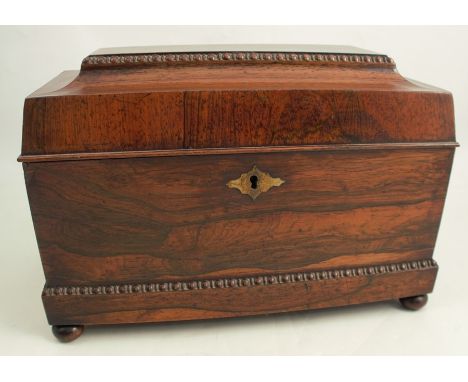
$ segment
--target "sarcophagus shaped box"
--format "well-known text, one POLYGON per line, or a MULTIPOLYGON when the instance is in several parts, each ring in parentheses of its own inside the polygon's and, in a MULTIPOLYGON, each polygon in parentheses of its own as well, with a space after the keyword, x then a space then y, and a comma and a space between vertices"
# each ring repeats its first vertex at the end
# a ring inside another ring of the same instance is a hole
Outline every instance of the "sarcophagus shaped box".
POLYGON ((401 77, 388 56, 345 47, 228 47, 211 49, 194 47, 100 50, 83 59, 80 72, 65 72, 26 99, 24 110, 22 160, 33 221, 46 280, 42 296, 48 319, 59 339, 72 340, 86 325, 184 320, 253 315, 400 299, 405 307, 416 309, 423 306, 434 284, 438 266, 432 258, 456 145, 452 96, 448 92, 401 77))

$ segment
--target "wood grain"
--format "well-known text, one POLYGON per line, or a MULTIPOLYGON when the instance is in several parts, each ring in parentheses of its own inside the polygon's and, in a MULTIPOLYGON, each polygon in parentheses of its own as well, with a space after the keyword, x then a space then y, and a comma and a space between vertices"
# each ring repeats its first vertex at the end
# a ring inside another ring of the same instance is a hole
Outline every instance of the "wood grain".
POLYGON ((96 95, 84 97, 67 96, 51 98, 30 98, 25 101, 23 146, 22 152, 27 154, 78 152, 115 151, 177 148, 183 146, 184 134, 183 97, 182 93, 140 93, 132 94, 96 95))
POLYGON ((288 62, 278 65, 266 62, 259 64, 238 63, 215 65, 209 62, 197 61, 194 65, 146 67, 136 66, 83 70, 70 82, 71 73, 65 73, 25 99, 22 155, 45 155, 69 153, 131 151, 225 147, 368 143, 437 142, 454 141, 454 114, 451 94, 443 90, 405 79, 392 68, 367 65, 348 65, 338 62, 327 62, 322 65, 294 65, 288 62))
POLYGON ((454 139, 451 119, 446 117, 453 113, 449 95, 425 93, 390 92, 380 93, 371 92, 303 91, 249 91, 190 92, 185 95, 185 145, 190 148, 211 147, 267 146, 354 143, 360 143, 438 141, 450 141, 454 139))
POLYGON ((69 296, 43 296, 43 301, 47 314, 48 321, 52 325, 82 324, 87 325, 172 321, 245 316, 324 308, 388 300, 428 293, 432 291, 438 268, 429 268, 424 270, 410 270, 403 272, 354 277, 344 279, 329 279, 243 288, 223 288, 173 292, 169 293, 146 293, 103 295, 69 296))
POLYGON ((39 245, 47 281, 51 285, 83 285, 111 281, 116 282, 182 279, 188 277, 202 278, 211 275, 253 274, 271 271, 338 266, 429 258, 432 254, 444 201, 453 149, 424 149, 420 150, 360 151, 228 155, 191 158, 189 167, 185 157, 38 163, 25 164, 26 181, 39 245), (259 196, 255 201, 225 185, 255 164, 274 176, 286 180, 285 184, 259 196))
POLYGON ((390 57, 364 52, 344 52, 342 47, 335 52, 166 52, 104 51, 85 58, 80 72, 66 71, 25 99, 21 158, 34 226, 46 282, 42 297, 47 316, 59 339, 72 340, 81 334, 84 325, 198 319, 274 313, 398 299, 407 307, 420 307, 433 287, 438 267, 432 258, 444 204, 455 146, 453 99, 450 92, 401 77, 390 57), (260 194, 255 200, 226 185, 255 166, 286 183, 260 194))

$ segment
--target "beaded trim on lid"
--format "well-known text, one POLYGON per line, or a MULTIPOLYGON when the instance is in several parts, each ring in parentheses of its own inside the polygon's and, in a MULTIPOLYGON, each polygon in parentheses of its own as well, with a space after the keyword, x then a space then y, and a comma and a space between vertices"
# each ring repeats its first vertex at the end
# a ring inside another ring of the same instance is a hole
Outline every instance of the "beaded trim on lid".
POLYGON ((188 53, 120 54, 91 55, 82 60, 82 69, 94 69, 110 67, 153 66, 184 64, 191 64, 242 63, 285 63, 289 64, 293 63, 306 64, 330 64, 375 66, 389 68, 395 68, 395 63, 391 58, 385 55, 355 54, 313 53, 271 52, 220 52, 192 53, 188 53))

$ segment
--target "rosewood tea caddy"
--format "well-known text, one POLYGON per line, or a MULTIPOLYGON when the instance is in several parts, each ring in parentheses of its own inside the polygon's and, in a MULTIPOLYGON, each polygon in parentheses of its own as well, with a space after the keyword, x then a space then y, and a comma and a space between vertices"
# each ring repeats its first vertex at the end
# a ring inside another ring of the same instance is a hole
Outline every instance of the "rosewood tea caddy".
POLYGON ((257 315, 399 299, 404 307, 415 310, 423 306, 432 290, 438 270, 433 253, 444 204, 455 147, 453 100, 449 92, 401 77, 390 57, 349 47, 327 46, 229 46, 204 48, 186 47, 102 49, 83 59, 80 71, 66 71, 25 99, 21 156, 32 217, 46 281, 42 294, 46 315, 55 335, 64 342, 76 339, 87 325, 172 321, 257 315))

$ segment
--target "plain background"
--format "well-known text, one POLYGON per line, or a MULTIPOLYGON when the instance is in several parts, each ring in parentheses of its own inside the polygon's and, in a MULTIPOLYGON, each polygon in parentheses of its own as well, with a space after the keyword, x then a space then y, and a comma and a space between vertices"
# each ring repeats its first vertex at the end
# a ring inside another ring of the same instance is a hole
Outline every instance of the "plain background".
POLYGON ((0 280, 0 354, 39 354, 48 355, 71 354, 122 354, 127 355, 150 354, 224 354, 228 355, 273 354, 342 354, 397 354, 468 354, 467 248, 468 244, 468 114, 468 27, 233 27, 167 26, 163 27, 0 27, 1 58, 0 63, 0 280), (40 297, 44 280, 28 205, 21 166, 16 161, 21 145, 22 108, 25 97, 64 70, 78 69, 82 59, 92 51, 101 47, 192 43, 196 44, 225 43, 335 44, 356 46, 388 54, 396 61, 398 70, 404 76, 449 90, 453 93, 455 103, 457 140, 461 145, 456 154, 444 213, 434 256, 440 267, 435 289, 426 308, 418 312, 406 312, 393 302, 354 307, 253 318, 183 323, 91 328, 77 341, 63 346, 54 339, 47 324, 40 297))

